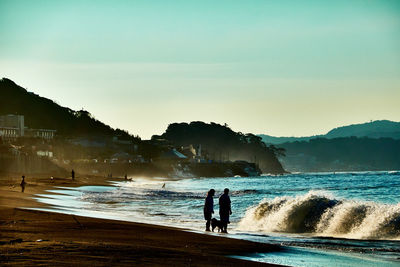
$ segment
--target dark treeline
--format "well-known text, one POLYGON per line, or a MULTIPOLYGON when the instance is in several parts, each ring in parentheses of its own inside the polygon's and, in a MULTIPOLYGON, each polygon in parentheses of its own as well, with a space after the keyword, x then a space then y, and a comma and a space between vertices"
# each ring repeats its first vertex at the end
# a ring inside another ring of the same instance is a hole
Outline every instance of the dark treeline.
POLYGON ((118 129, 115 130, 109 126, 97 120, 88 112, 84 110, 76 111, 59 105, 53 101, 30 92, 19 86, 9 79, 4 78, 0 80, 0 115, 11 114, 19 114, 25 116, 25 125, 31 128, 53 129, 57 130, 57 135, 66 136, 83 136, 88 135, 111 136, 118 135, 126 139, 138 139, 138 137, 134 137, 130 135, 125 131, 118 129))
POLYGON ((389 170, 400 170, 400 140, 388 138, 367 138, 347 137, 345 138, 337 138, 331 139, 319 138, 306 141, 286 143, 278 145, 286 150, 286 156, 283 160, 284 165, 287 170, 294 171, 344 171, 389 170))
POLYGON ((272 146, 268 146, 260 140, 261 138, 253 134, 245 134, 231 130, 227 125, 222 125, 214 123, 209 124, 202 122, 193 122, 189 123, 174 123, 169 125, 165 133, 160 136, 153 136, 153 139, 163 138, 178 146, 183 146, 192 145, 196 147, 201 144, 203 152, 208 159, 225 161, 244 160, 257 163, 264 172, 281 173, 284 171, 277 157, 283 155, 284 150, 272 146))

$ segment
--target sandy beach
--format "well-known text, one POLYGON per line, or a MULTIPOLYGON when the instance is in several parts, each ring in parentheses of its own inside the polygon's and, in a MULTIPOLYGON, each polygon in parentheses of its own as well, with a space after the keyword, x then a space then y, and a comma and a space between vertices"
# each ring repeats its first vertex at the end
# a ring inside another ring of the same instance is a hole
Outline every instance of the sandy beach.
POLYGON ((249 253, 277 251, 279 247, 272 245, 227 238, 222 234, 217 236, 190 232, 175 228, 138 223, 100 219, 24 209, 20 207, 39 207, 44 206, 31 198, 35 194, 42 193, 47 189, 58 186, 104 185, 108 184, 106 179, 102 177, 78 177, 74 182, 69 178, 48 178, 51 176, 35 177, 26 177, 27 184, 22 194, 19 176, 0 177, 0 264, 8 265, 28 266, 32 265, 91 266, 129 265, 166 266, 207 266, 212 265, 223 266, 275 266, 267 264, 248 261, 227 257, 233 255, 245 255, 249 253))

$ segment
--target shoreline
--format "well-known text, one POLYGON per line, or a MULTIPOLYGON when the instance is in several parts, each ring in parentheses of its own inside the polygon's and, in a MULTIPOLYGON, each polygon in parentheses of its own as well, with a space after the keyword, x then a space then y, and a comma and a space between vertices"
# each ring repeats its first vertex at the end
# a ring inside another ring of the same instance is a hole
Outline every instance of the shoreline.
MULTIPOLYGON (((20 178, 2 177, 0 179, 0 263, 7 265, 35 264, 58 265, 108 266, 113 265, 140 265, 163 266, 167 265, 184 266, 203 266, 216 265, 239 266, 280 266, 234 258, 228 256, 243 256, 258 252, 264 253, 282 250, 279 246, 254 242, 226 237, 192 232, 177 228, 148 224, 87 217, 58 213, 18 208, 22 206, 28 208, 45 208, 46 205, 35 200, 32 197, 56 186, 71 187, 89 185, 109 185, 110 181, 103 177, 78 177, 73 181, 69 178, 56 178, 52 180, 46 176, 33 178, 27 177, 27 184, 23 194, 19 185, 20 178)), ((113 181, 124 180, 113 177, 113 181)))

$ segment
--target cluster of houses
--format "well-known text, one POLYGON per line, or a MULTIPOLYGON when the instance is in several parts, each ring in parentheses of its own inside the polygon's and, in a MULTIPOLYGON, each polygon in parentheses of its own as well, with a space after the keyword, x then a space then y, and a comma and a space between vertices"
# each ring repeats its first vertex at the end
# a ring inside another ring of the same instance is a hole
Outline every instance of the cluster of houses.
MULTIPOLYGON (((126 140, 120 136, 79 137, 51 142, 47 142, 54 139, 56 131, 49 129, 34 129, 26 127, 24 115, 1 115, 0 120, 0 138, 3 142, 0 148, 8 152, 0 153, 0 157, 8 160, 12 158, 19 162, 33 162, 47 158, 52 160, 43 162, 52 163, 60 167, 79 169, 83 171, 89 171, 94 174, 105 173, 135 171, 142 172, 151 175, 169 175, 186 177, 186 175, 195 175, 205 177, 245 175, 257 175, 260 171, 256 165, 245 162, 215 161, 207 159, 207 153, 203 153, 201 144, 195 146, 191 145, 176 147, 169 140, 155 138, 138 142, 134 140, 126 140), (139 155, 144 153, 145 157, 139 155)), ((36 163, 28 165, 36 166, 36 163)), ((17 170, 24 166, 20 165, 17 170)))
MULTIPOLYGON (((202 155, 202 148, 200 143, 196 148, 193 145, 183 146, 180 149, 180 151, 175 150, 177 149, 172 149, 172 151, 176 156, 174 157, 184 160, 188 161, 192 163, 205 163, 207 162, 202 155)), ((171 156, 171 151, 168 152, 171 156)), ((166 156, 165 154, 161 156, 166 156)))
MULTIPOLYGON (((10 153, 15 156, 18 156, 22 154, 26 154, 26 151, 23 146, 19 146, 15 145, 13 141, 17 140, 19 138, 38 138, 42 140, 51 140, 55 137, 56 130, 48 129, 38 129, 28 128, 25 124, 25 119, 24 115, 19 115, 10 114, 6 115, 0 115, 0 139, 4 141, 8 144, 10 153)), ((44 143, 39 143, 31 147, 32 151, 41 157, 46 157, 53 158, 53 151, 49 150, 49 146, 44 143)))
MULTIPOLYGON (((45 140, 52 140, 55 136, 56 130, 48 129, 36 129, 30 128, 25 125, 25 119, 24 115, 19 115, 9 114, 0 116, 0 138, 4 141, 13 141, 22 137, 28 137, 39 138, 45 140)), ((177 162, 184 161, 194 163, 206 163, 206 160, 202 156, 202 150, 201 145, 194 147, 193 145, 177 148, 173 148, 170 144, 166 145, 161 140, 149 140, 149 142, 160 145, 166 148, 164 152, 156 159, 151 159, 154 160, 172 162, 177 162)), ((129 140, 121 140, 117 135, 112 139, 111 143, 122 146, 128 146, 132 147, 132 153, 118 152, 112 155, 110 159, 104 160, 104 163, 135 163, 141 163, 145 162, 144 158, 137 153, 138 149, 138 145, 129 140)), ((85 138, 70 139, 71 144, 80 145, 84 147, 105 147, 109 144, 103 140, 89 140, 85 138)), ((53 152, 44 148, 36 148, 38 156, 53 158, 53 152)))
MULTIPOLYGON (((206 161, 201 155, 201 144, 195 149, 192 144, 188 146, 184 147, 183 146, 178 149, 170 147, 167 149, 157 157, 149 161, 160 161, 173 163, 180 162, 202 163, 206 163, 206 161)), ((104 163, 143 163, 147 161, 141 156, 135 153, 131 154, 126 152, 118 152, 113 154, 110 159, 104 160, 104 163)), ((134 151, 137 152, 137 145, 134 145, 134 151)))

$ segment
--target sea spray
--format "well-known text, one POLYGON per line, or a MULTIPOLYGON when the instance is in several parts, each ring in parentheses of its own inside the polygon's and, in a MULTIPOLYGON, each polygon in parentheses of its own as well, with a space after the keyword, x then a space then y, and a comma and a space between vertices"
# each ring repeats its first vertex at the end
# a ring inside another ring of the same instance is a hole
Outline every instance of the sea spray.
POLYGON ((326 235, 331 236, 349 233, 353 229, 359 226, 365 218, 367 211, 369 205, 365 205, 364 203, 356 201, 352 201, 348 200, 350 201, 341 202, 336 205, 325 212, 321 217, 317 225, 315 232, 319 233, 323 233, 326 235), (351 218, 351 220, 348 219, 351 218))
POLYGON ((383 204, 365 201, 358 201, 343 199, 340 200, 335 198, 329 193, 317 191, 311 191, 306 194, 294 197, 290 196, 277 197, 272 200, 263 200, 257 205, 248 209, 245 215, 238 225, 238 229, 242 230, 268 232, 295 233, 310 233, 319 236, 348 238, 361 239, 382 239, 395 240, 400 239, 400 204, 383 204))

